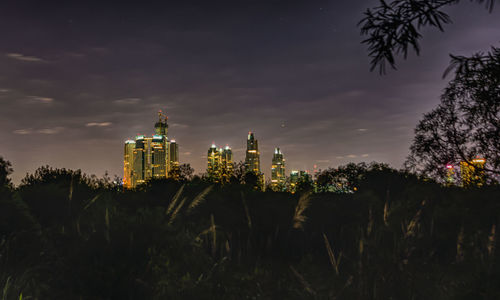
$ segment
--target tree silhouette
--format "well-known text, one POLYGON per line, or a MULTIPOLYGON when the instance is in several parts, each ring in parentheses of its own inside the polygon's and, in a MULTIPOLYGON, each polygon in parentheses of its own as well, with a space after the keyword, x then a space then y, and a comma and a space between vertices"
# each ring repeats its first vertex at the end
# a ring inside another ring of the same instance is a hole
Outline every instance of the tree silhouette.
POLYGON ((4 158, 0 156, 0 187, 11 187, 11 182, 9 178, 8 177, 13 171, 12 167, 11 169, 11 164, 10 162, 3 159, 4 158))
POLYGON ((194 170, 190 165, 191 164, 181 164, 178 168, 178 175, 179 180, 183 181, 187 181, 191 180, 193 176, 194 170))
POLYGON ((486 159, 485 171, 491 174, 500 175, 500 49, 493 49, 489 60, 479 60, 474 64, 470 63, 467 70, 458 70, 455 78, 449 84, 441 98, 441 102, 436 109, 425 115, 418 125, 415 131, 416 136, 411 147, 411 153, 407 165, 421 172, 432 175, 444 175, 444 166, 449 163, 456 163, 463 161, 469 164, 477 155, 486 159))
MULTIPOLYGON (((409 0, 395 0, 389 3, 383 0, 380 0, 380 5, 371 9, 366 9, 365 16, 359 23, 362 35, 369 36, 362 42, 368 45, 369 56, 371 57, 371 71, 378 67, 380 72, 385 74, 387 62, 394 70, 396 67, 396 56, 401 55, 406 59, 408 53, 412 48, 418 56, 420 52, 419 40, 423 37, 420 32, 425 27, 434 27, 444 32, 444 25, 448 24, 452 22, 451 18, 441 9, 460 2, 460 0, 425 0, 421 1, 409 0)), ((470 0, 479 3, 485 3, 491 13, 496 1, 494 0, 470 0)), ((462 57, 458 61, 452 56, 455 62, 460 62, 462 66, 466 66, 470 58, 462 57)), ((484 56, 481 53, 476 55, 484 56)))

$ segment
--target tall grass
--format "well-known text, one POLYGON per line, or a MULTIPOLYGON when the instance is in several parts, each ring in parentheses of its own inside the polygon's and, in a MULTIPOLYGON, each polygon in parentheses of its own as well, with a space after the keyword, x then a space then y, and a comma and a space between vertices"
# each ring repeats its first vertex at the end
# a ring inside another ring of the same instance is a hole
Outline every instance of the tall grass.
POLYGON ((188 213, 190 212, 202 203, 213 188, 213 186, 210 186, 206 188, 200 193, 195 197, 191 203, 188 208, 188 213))
POLYGON ((184 197, 179 204, 175 209, 171 215, 168 224, 171 225, 173 223, 180 211, 187 199, 187 197, 184 197))
POLYGON ((169 215, 172 211, 177 203, 178 199, 179 200, 182 193, 185 187, 185 184, 183 184, 179 190, 176 193, 172 199, 166 211, 166 215, 169 215))
POLYGON ((295 212, 293 218, 293 228, 298 229, 303 229, 303 226, 307 218, 305 214, 306 209, 309 207, 311 200, 311 191, 308 191, 300 196, 300 197, 295 208, 295 212))
POLYGON ((325 244, 326 249, 330 260, 330 264, 331 264, 336 274, 336 275, 340 275, 339 271, 339 267, 342 256, 342 252, 341 251, 337 257, 336 257, 330 245, 330 243, 325 233, 323 233, 323 236, 325 244))

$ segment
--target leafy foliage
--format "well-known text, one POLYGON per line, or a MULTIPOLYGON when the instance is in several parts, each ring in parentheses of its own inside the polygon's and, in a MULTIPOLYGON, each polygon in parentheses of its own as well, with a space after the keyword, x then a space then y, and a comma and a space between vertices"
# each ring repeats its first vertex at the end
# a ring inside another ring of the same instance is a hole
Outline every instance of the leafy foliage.
POLYGON ((0 158, 0 187, 10 188, 11 186, 11 182, 9 178, 8 177, 13 171, 13 170, 9 161, 5 161, 1 156, 0 158))
POLYGON ((455 58, 460 66, 456 73, 455 77, 449 84, 441 98, 441 102, 437 108, 425 115, 416 128, 414 141, 411 147, 411 154, 408 162, 409 166, 426 174, 438 177, 444 176, 445 168, 447 163, 458 164, 461 160, 470 164, 477 155, 486 159, 485 171, 493 175, 500 175, 500 49, 494 47, 487 57, 476 57, 472 60, 459 58, 455 58))
MULTIPOLYGON (((420 52, 419 40, 423 37, 420 33, 423 27, 434 27, 444 32, 444 25, 448 24, 452 22, 451 18, 441 8, 459 3, 460 0, 394 0, 389 3, 383 0, 380 0, 380 5, 372 9, 367 9, 364 18, 358 23, 361 27, 361 34, 369 36, 362 42, 368 45, 369 55, 372 58, 371 63, 371 71, 378 67, 380 72, 385 74, 387 62, 394 70, 396 67, 396 56, 401 55, 406 59, 409 51, 413 49, 418 56, 420 52)), ((494 6, 495 0, 470 0, 479 3, 485 3, 490 12, 494 6)))

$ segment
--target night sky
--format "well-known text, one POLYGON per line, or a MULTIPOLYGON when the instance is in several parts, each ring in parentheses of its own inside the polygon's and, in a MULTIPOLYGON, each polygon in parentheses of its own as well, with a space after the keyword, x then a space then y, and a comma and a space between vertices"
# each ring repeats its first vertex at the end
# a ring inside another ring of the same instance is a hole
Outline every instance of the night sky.
POLYGON ((399 169, 407 155, 414 127, 423 114, 436 106, 446 81, 441 78, 449 60, 448 54, 470 54, 476 51, 484 51, 500 42, 500 20, 498 7, 491 15, 480 5, 467 2, 447 9, 455 23, 446 27, 446 33, 425 29, 421 57, 413 55, 384 77, 369 71, 369 59, 357 26, 364 10, 375 5, 378 1, 192 1, 187 4, 178 4, 146 5, 139 1, 114 5, 82 0, 80 5, 49 4, 45 1, 1 2, 0 11, 0 155, 12 162, 15 172, 12 177, 15 183, 41 165, 81 169, 86 173, 102 176, 105 170, 122 177, 123 142, 139 133, 151 135, 159 108, 169 115, 169 136, 180 144, 180 163, 191 163, 197 173, 205 172, 207 151, 213 141, 219 146, 231 145, 237 161, 243 160, 247 133, 252 130, 259 141, 262 168, 268 178, 273 148, 279 146, 285 154, 288 174, 292 169, 312 170, 314 164, 323 169, 352 162, 373 161, 386 162, 399 169))

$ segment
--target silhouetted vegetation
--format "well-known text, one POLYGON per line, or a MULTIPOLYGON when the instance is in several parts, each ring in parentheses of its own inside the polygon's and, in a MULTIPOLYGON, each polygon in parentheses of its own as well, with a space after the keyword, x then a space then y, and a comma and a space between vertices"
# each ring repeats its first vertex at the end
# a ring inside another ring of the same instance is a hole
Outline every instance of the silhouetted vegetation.
POLYGON ((443 176, 446 171, 445 165, 449 163, 456 164, 461 161, 471 164, 473 159, 477 156, 487 159, 483 170, 491 175, 500 175, 500 58, 500 49, 494 49, 497 59, 486 61, 471 68, 466 72, 458 72, 455 79, 451 81, 441 97, 441 102, 436 109, 425 115, 418 125, 415 131, 416 135, 412 146, 409 164, 417 170, 433 176, 443 176))
MULTIPOLYGON (((420 51, 419 41, 422 37, 421 31, 426 27, 433 27, 443 31, 446 24, 450 24, 452 20, 448 14, 442 10, 448 6, 457 4, 464 1, 456 0, 396 0, 388 1, 380 0, 379 5, 371 9, 367 9, 364 18, 358 23, 361 27, 361 34, 369 36, 362 42, 368 45, 369 55, 372 58, 371 63, 371 71, 378 67, 381 74, 386 72, 386 62, 394 69, 396 68, 396 57, 401 54, 406 60, 409 50, 413 50, 418 55, 420 51)), ((451 55, 452 62, 447 72, 453 69, 457 68, 458 72, 467 71, 469 65, 477 64, 479 60, 488 60, 493 54, 498 60, 498 54, 493 51, 488 54, 478 53, 470 57, 458 56, 451 55)), ((491 12, 495 4, 499 0, 469 0, 476 3, 485 4, 487 9, 491 12)))
POLYGON ((7 162, 1 160, 0 231, 0 287, 6 299, 50 299, 392 299, 494 299, 500 297, 500 289, 497 284, 500 278, 499 255, 495 248, 500 211, 500 190, 496 187, 463 190, 457 187, 447 187, 383 165, 349 166, 325 172, 327 178, 355 178, 356 191, 351 193, 312 192, 308 190, 294 194, 255 190, 252 186, 238 183, 217 186, 196 178, 190 181, 156 180, 133 190, 123 190, 108 178, 98 179, 75 171, 43 167, 27 177, 15 189, 6 178, 11 171, 7 162))

